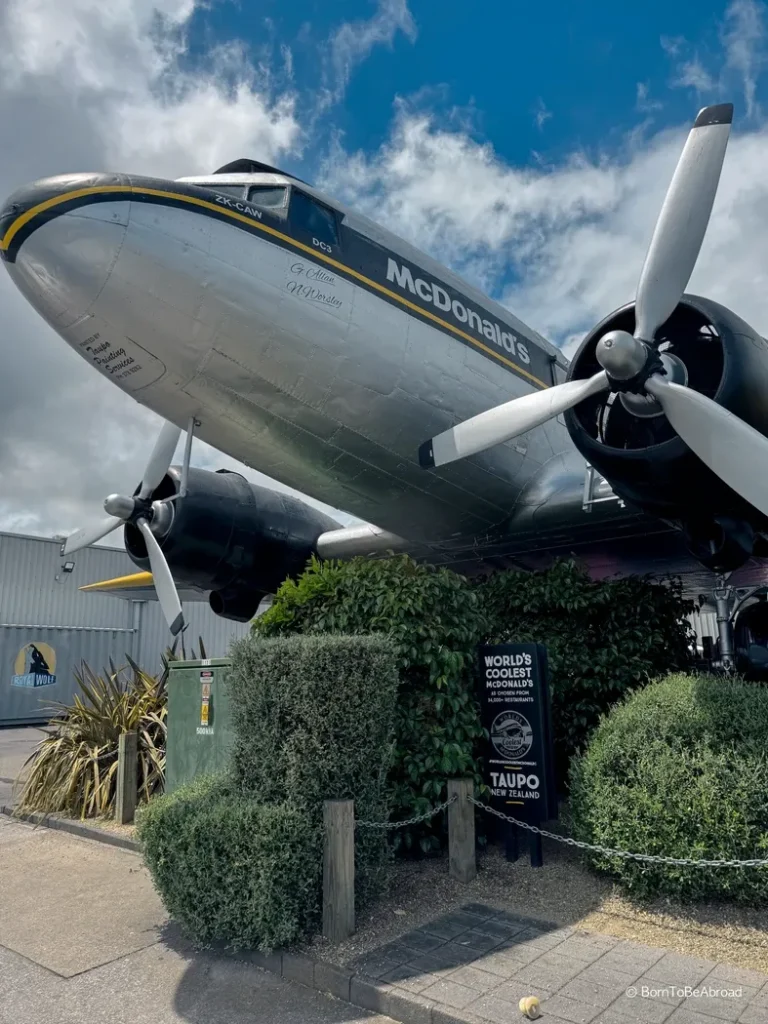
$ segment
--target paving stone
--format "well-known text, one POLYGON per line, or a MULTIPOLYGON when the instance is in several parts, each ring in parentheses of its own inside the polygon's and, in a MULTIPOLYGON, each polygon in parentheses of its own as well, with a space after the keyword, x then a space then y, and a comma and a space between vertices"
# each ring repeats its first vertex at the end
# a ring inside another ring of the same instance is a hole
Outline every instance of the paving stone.
POLYGON ((667 953, 646 972, 646 977, 667 982, 674 985, 683 986, 687 985, 696 986, 714 969, 716 963, 709 960, 672 953, 667 953))
POLYGON ((610 985, 603 985, 591 980, 585 979, 583 973, 578 975, 561 989, 558 994, 565 997, 592 1004, 600 1009, 607 1009, 628 987, 621 982, 610 985))
POLYGON ((504 921, 490 920, 484 922, 477 930, 485 934, 498 936, 502 940, 507 940, 517 935, 522 931, 525 930, 523 925, 504 921))
POLYGON ((480 994, 490 991, 503 983, 504 977, 479 969, 474 966, 463 966, 453 971, 449 976, 450 980, 474 989, 480 994))
POLYGON ((624 1018, 648 1024, 663 1024, 676 1008, 676 1003, 666 1002, 660 999, 644 998, 639 995, 632 998, 623 993, 605 1012, 615 1012, 624 1018))
POLYGON ((708 1015, 695 1011, 687 1005, 683 1005, 674 1011, 669 1019, 668 1024, 712 1024, 712 1017, 708 1015))
POLYGON ((448 942, 430 954, 434 959, 440 962, 440 967, 443 969, 450 967, 456 968, 469 963, 477 959, 481 956, 480 952, 467 946, 461 946, 451 942, 448 942))
POLYGON ((525 944, 518 944, 513 940, 503 942, 486 956, 504 955, 523 964, 530 963, 550 951, 537 946, 525 944))
POLYGON ((399 943, 414 950, 419 954, 428 953, 442 945, 445 940, 420 929, 401 935, 399 943))
POLYGON ((514 976, 516 980, 527 981, 556 992, 580 973, 584 966, 582 962, 563 957, 557 957, 555 953, 549 953, 525 967, 514 976))
POLYGON ((514 980, 503 984, 492 991, 494 996, 518 1006, 520 999, 533 995, 537 996, 542 1001, 551 998, 555 992, 543 987, 537 986, 532 987, 530 982, 525 982, 514 980))
POLYGON ((621 971, 627 969, 619 965, 619 961, 623 963, 628 960, 633 965, 638 964, 641 968, 640 973, 642 974, 666 955, 664 950, 624 940, 620 942, 604 955, 605 966, 616 961, 621 971))
POLYGON ((768 983, 759 990, 757 994, 752 1001, 753 1005, 768 1007, 768 983))
POLYGON ((502 938, 479 931, 468 931, 459 936, 455 941, 457 945, 468 947, 479 952, 485 952, 496 948, 502 942, 502 938))
POLYGON ((557 994, 542 1002, 542 1011, 547 1017, 554 1015, 564 1020, 570 1021, 574 1024, 588 1024, 601 1013, 599 1007, 557 994))
POLYGON ((743 1012, 739 1019, 740 1024, 768 1024, 768 1006, 761 1006, 751 1002, 743 1012))
POLYGON ((588 941, 576 935, 569 937, 557 946, 558 953, 583 961, 587 964, 593 963, 601 958, 607 952, 607 948, 588 941))
POLYGON ((447 970, 453 970, 453 965, 447 968, 436 954, 424 954, 408 962, 407 966, 415 969, 422 973, 430 973, 439 976, 443 976, 447 970))
POLYGON ((363 957, 353 963, 356 973, 364 975, 372 979, 377 979, 398 966, 398 962, 382 956, 376 955, 369 955, 371 956, 363 957))
POLYGON ((708 985, 717 984, 728 986, 745 985, 759 989, 768 983, 768 976, 761 972, 721 963, 719 962, 703 982, 708 985))
POLYGON ((514 1003, 498 998, 494 993, 483 997, 470 1004, 467 1009, 475 1013, 480 1017, 495 1024, 508 1024, 519 1019, 520 1015, 518 1006, 514 1003))
POLYGON ((681 1007, 697 1013, 701 1013, 727 1021, 736 1021, 747 1007, 751 999, 756 995, 758 990, 753 987, 743 985, 737 986, 727 983, 723 985, 704 981, 698 988, 702 990, 700 995, 686 998, 681 1007), (726 994, 716 995, 709 995, 710 991, 725 991, 726 994))
POLYGON ((455 938, 470 929, 476 922, 466 923, 466 919, 461 920, 457 920, 456 915, 447 915, 423 926, 424 931, 445 940, 450 940, 455 938))
POLYGON ((630 988, 636 993, 636 997, 645 1001, 650 1000, 667 1003, 673 1006, 679 1006, 685 997, 684 986, 675 982, 664 982, 642 975, 630 988))
POLYGON ((433 1000, 439 1004, 444 1004, 450 1007, 461 1009, 477 999, 478 995, 477 990, 455 982, 451 978, 438 981, 423 992, 424 996, 433 1000))
POLYGON ((488 954, 482 955, 472 962, 472 966, 480 970, 497 975, 504 979, 510 979, 527 965, 527 961, 521 960, 509 951, 499 949, 488 954))
POLYGON ((375 955, 385 958, 397 964, 404 963, 414 958, 414 950, 396 941, 385 945, 375 951, 375 955))
POLYGON ((608 966, 604 966, 605 961, 601 960, 583 969, 577 980, 582 980, 602 986, 614 988, 617 996, 631 986, 642 974, 642 969, 636 968, 634 972, 627 973, 608 966))
POLYGON ((619 1013, 611 1008, 601 1013, 591 1024, 637 1024, 640 1018, 632 1018, 619 1013))
POLYGON ((382 976, 380 981, 417 994, 438 980, 437 976, 430 973, 426 973, 407 964, 398 967, 382 976))
MULTIPOLYGON (((515 925, 522 929, 535 927, 537 923, 532 919, 507 911, 496 911, 492 920, 510 925, 515 925)), ((538 922, 541 931, 550 930, 550 925, 546 922, 538 922)))
POLYGON ((510 942, 520 946, 538 949, 542 951, 547 951, 561 944, 573 934, 573 929, 557 929, 550 931, 545 931, 534 929, 526 929, 512 938, 510 942))

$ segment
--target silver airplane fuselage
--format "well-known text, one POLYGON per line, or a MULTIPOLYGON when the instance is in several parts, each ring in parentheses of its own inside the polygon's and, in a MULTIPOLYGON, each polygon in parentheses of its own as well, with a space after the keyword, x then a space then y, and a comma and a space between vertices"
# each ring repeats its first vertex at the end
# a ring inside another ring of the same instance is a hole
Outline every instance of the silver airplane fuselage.
POLYGON ((291 487, 423 547, 503 556, 537 548, 538 538, 555 531, 548 548, 610 527, 629 537, 647 532, 648 520, 611 502, 587 517, 581 507, 584 465, 559 418, 473 457, 427 472, 419 466, 418 449, 424 440, 484 410, 564 379, 567 364, 557 349, 498 304, 406 242, 295 178, 275 173, 222 173, 173 181, 116 174, 73 175, 44 179, 14 194, 0 214, 0 252, 16 285, 44 318, 90 365, 137 401, 182 427, 195 416, 198 436, 217 449, 291 487))

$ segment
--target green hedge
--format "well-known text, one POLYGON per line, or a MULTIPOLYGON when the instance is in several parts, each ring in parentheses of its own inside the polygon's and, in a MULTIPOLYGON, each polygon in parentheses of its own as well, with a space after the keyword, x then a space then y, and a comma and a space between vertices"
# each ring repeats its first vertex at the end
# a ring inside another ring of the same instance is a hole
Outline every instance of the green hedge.
POLYGON ((558 783, 566 784, 569 763, 575 752, 583 747, 602 714, 628 693, 669 672, 687 668, 690 663, 689 645, 694 634, 686 616, 694 606, 683 599, 680 581, 657 582, 648 576, 594 581, 575 561, 561 561, 545 572, 529 573, 510 571, 496 574, 479 586, 495 641, 541 642, 547 646, 551 682, 553 726, 558 783))
MULTIPOLYGON (((254 633, 271 637, 294 633, 387 634, 395 645, 402 684, 396 708, 394 758, 389 776, 393 791, 394 819, 402 820, 422 813, 445 798, 447 778, 477 774, 474 746, 482 734, 472 679, 476 644, 481 641, 487 626, 482 604, 474 588, 461 576, 449 570, 420 565, 406 555, 377 560, 357 558, 347 562, 313 560, 299 579, 283 583, 271 608, 254 622, 254 633)), ((427 850, 440 847, 441 820, 432 823, 398 830, 393 838, 394 846, 427 850)))
POLYGON ((316 920, 319 910, 321 866, 317 853, 320 840, 317 827, 306 814, 287 804, 263 805, 236 792, 226 779, 211 777, 199 779, 167 796, 157 798, 138 813, 137 832, 154 882, 169 913, 195 941, 204 945, 218 940, 235 947, 271 949, 294 941, 316 920))
MULTIPOLYGON (((266 639, 252 634, 233 644, 229 682, 235 739, 232 761, 234 780, 239 789, 264 802, 288 804, 301 810, 318 826, 322 820, 322 805, 326 799, 353 799, 358 820, 387 821, 390 811, 387 777, 393 753, 393 720, 399 682, 396 653, 385 636, 303 636, 266 639)), ((387 850, 382 832, 362 829, 356 836, 356 892, 363 903, 378 886, 387 850)))
MULTIPOLYGON (((768 688, 714 677, 697 677, 677 674, 652 685, 628 698, 601 722, 583 756, 573 761, 571 793, 574 833, 577 839, 627 851, 700 859, 739 859, 768 858, 768 688)), ((725 898, 742 902, 765 902, 768 897, 768 869, 699 869, 642 864, 613 857, 592 857, 592 866, 615 875, 630 892, 640 895, 668 894, 681 898, 725 898)))

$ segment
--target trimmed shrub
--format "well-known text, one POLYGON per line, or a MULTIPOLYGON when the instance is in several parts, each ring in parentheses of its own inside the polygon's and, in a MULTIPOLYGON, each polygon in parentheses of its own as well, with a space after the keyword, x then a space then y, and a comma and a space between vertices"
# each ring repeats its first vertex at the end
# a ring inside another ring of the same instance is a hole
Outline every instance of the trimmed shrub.
MULTIPOLYGON (((388 638, 371 636, 303 636, 266 639, 251 634, 232 646, 232 668, 229 679, 234 737, 232 764, 233 780, 239 791, 262 802, 288 805, 302 812, 316 827, 321 825, 323 802, 329 799, 354 799, 357 820, 387 821, 390 811, 387 777, 393 754, 393 720, 399 682, 396 653, 388 638)), ((356 836, 356 888, 362 903, 377 888, 386 858, 386 843, 382 831, 361 829, 356 836)))
POLYGON ((139 811, 136 828, 152 878, 169 913, 198 945, 220 940, 233 947, 271 949, 296 941, 318 916, 322 866, 317 851, 322 842, 316 826, 304 812, 288 804, 263 805, 238 793, 227 779, 219 777, 200 778, 169 795, 160 797, 139 811))
MULTIPOLYGON (((583 755, 574 761, 571 774, 571 799, 574 833, 577 839, 631 852, 699 859, 768 859, 768 688, 722 678, 676 674, 633 694, 602 720, 583 755)), ((722 898, 744 902, 765 902, 768 897, 768 871, 764 868, 689 868, 644 864, 607 856, 591 856, 590 864, 617 877, 629 892, 644 896, 666 894, 685 899, 722 898)))
MULTIPOLYGON (((473 775, 480 784, 473 750, 482 733, 473 687, 475 647, 485 634, 486 622, 479 596, 463 577, 449 570, 422 565, 405 555, 378 560, 356 558, 346 562, 312 560, 298 581, 288 580, 280 587, 272 607, 253 623, 257 635, 276 636, 292 633, 387 634, 395 646, 402 684, 396 708, 394 758, 389 777, 392 789, 393 820, 402 820, 423 813, 446 797, 446 780, 451 777, 473 775)), ((393 838, 394 847, 437 849, 441 842, 436 830, 444 827, 437 818, 431 823, 399 829, 393 838)))
POLYGON ((490 620, 493 642, 541 642, 547 646, 552 694, 552 714, 558 784, 566 784, 569 762, 574 753, 583 747, 602 714, 626 694, 669 672, 687 668, 691 662, 689 646, 694 632, 686 617, 694 605, 684 600, 680 582, 656 583, 649 576, 595 581, 574 561, 561 561, 544 573, 498 572, 479 587, 490 620))

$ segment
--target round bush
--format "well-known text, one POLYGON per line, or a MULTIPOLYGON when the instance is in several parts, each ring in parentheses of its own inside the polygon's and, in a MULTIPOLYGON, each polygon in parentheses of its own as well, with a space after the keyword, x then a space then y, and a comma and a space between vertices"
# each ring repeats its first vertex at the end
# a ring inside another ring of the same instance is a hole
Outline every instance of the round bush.
POLYGON ((202 946, 218 940, 232 947, 271 949, 296 941, 317 919, 323 839, 316 824, 302 811, 286 804, 261 804, 239 792, 226 777, 200 777, 169 795, 156 798, 139 811, 137 833, 154 883, 170 916, 177 920, 187 935, 202 946))
MULTIPOLYGON (((571 794, 574 834, 577 839, 625 851, 698 859, 737 859, 768 858, 768 688, 714 677, 675 674, 634 694, 602 719, 583 755, 574 760, 571 771, 571 794)), ((665 894, 684 899, 723 898, 744 902, 765 902, 768 897, 768 867, 738 868, 701 868, 650 865, 609 856, 589 855, 592 866, 616 876, 628 891, 643 896, 665 894)))

